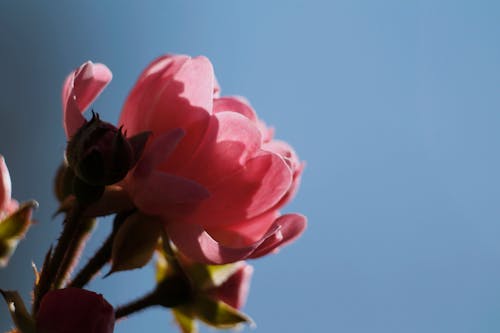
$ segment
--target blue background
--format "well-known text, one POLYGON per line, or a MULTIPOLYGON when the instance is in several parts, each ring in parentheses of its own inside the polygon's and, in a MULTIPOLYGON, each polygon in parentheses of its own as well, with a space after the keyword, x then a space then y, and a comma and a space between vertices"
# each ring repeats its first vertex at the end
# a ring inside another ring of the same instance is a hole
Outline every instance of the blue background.
MULTIPOLYGON (((284 210, 302 212, 309 217, 309 228, 300 240, 277 255, 253 262, 256 270, 246 310, 257 323, 257 332, 384 332, 498 332, 500 328, 500 5, 499 1, 354 1, 310 1, 229 0, 193 1, 171 0, 120 4, 102 1, 2 2, 0 11, 0 151, 6 157, 13 181, 14 197, 20 200, 35 198, 42 204, 36 215, 38 222, 20 245, 8 270, 0 270, 0 287, 20 290, 27 300, 32 282, 31 259, 40 265, 46 249, 58 236, 61 219, 50 219, 57 206, 51 192, 52 178, 64 151, 65 139, 61 125, 60 87, 64 78, 72 69, 89 59, 107 64, 114 73, 114 80, 93 106, 105 119, 116 122, 124 99, 142 69, 156 56, 167 52, 209 56, 213 63, 224 94, 247 95, 261 117, 277 128, 277 137, 290 141, 308 165, 298 197, 284 210)), ((118 274, 91 284, 90 288, 103 293, 114 304, 121 304, 150 289, 154 274, 151 267, 144 270, 118 274)), ((176 332, 169 314, 160 308, 133 317, 116 325, 116 332, 176 332)), ((110 221, 103 221, 89 246, 95 248, 109 230, 110 221)), ((6 306, 0 304, 0 332, 11 327, 6 306)))

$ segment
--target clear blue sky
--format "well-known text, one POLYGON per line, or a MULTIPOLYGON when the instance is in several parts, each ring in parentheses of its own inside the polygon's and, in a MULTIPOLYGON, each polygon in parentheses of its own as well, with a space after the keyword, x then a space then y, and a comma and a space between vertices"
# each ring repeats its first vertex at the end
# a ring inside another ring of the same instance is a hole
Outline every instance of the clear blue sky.
MULTIPOLYGON (((284 210, 301 212, 309 216, 309 229, 300 240, 273 257, 253 262, 257 267, 246 311, 257 321, 257 332, 423 333, 492 333, 500 329, 500 1, 406 1, 306 0, 268 1, 206 0, 202 1, 162 0, 121 4, 99 1, 23 3, 14 1, 0 3, 0 151, 6 157, 14 184, 14 196, 21 200, 37 198, 42 206, 35 215, 39 221, 19 248, 8 270, 0 270, 0 287, 20 290, 27 299, 32 282, 31 259, 40 264, 46 248, 56 237, 61 219, 50 220, 56 204, 51 192, 51 179, 64 151, 65 139, 61 125, 60 89, 63 78, 72 69, 88 59, 106 63, 114 73, 114 80, 93 107, 106 119, 116 121, 125 96, 145 64, 162 53, 204 54, 211 58, 224 93, 248 96, 261 117, 277 128, 277 136, 291 142, 308 165, 298 197, 284 210)), ((141 272, 118 274, 92 284, 90 288, 104 293, 113 304, 119 304, 149 289, 153 274, 151 267, 141 272)), ((175 332, 169 313, 155 309, 117 325, 116 333, 175 332)), ((11 327, 6 306, 0 304, 0 332, 11 327)), ((110 227, 104 220, 89 246, 96 247, 110 227)))

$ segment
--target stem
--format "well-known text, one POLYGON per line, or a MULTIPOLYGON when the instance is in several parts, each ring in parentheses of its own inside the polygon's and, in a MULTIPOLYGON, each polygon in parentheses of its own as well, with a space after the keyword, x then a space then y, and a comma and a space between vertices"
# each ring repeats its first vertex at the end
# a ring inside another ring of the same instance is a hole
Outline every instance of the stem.
POLYGON ((91 233, 95 225, 96 221, 94 218, 81 218, 78 223, 78 227, 61 264, 59 268, 55 278, 54 285, 56 289, 62 287, 65 282, 68 278, 71 273, 78 262, 79 257, 85 246, 85 244, 91 233))
POLYGON ((68 287, 74 287, 81 288, 85 286, 100 270, 110 259, 112 246, 114 235, 110 235, 97 251, 93 257, 91 257, 84 267, 83 267, 75 277, 68 285, 68 287))
POLYGON ((78 227, 79 217, 84 208, 76 201, 69 214, 67 214, 63 224, 64 226, 61 235, 51 258, 50 259, 46 268, 42 270, 39 283, 35 291, 35 296, 33 308, 35 313, 37 312, 42 298, 50 289, 58 271, 58 265, 62 261, 69 246, 78 227))
POLYGON ((106 264, 111 260, 112 248, 114 238, 119 228, 130 214, 130 212, 123 213, 117 214, 115 218, 112 232, 101 246, 96 252, 93 257, 91 257, 84 267, 80 270, 73 280, 68 284, 68 287, 74 287, 81 288, 85 286, 102 268, 106 264))
POLYGON ((141 311, 147 308, 152 306, 159 305, 157 301, 157 293, 153 292, 142 297, 127 304, 117 307, 115 313, 115 318, 118 319, 125 317, 133 313, 141 311))
POLYGON ((115 315, 116 319, 118 319, 152 306, 159 305, 168 308, 173 308, 191 302, 193 299, 194 291, 188 278, 184 273, 180 272, 177 274, 171 275, 160 281, 154 290, 148 294, 132 302, 116 308, 115 315))

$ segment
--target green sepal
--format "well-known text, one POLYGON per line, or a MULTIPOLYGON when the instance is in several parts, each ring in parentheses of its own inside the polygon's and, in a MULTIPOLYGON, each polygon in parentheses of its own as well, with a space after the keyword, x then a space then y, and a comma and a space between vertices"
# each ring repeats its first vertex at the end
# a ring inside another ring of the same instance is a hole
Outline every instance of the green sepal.
POLYGON ((168 260, 163 250, 161 249, 157 249, 158 253, 156 257, 155 266, 155 278, 157 283, 159 283, 168 277, 173 275, 175 272, 168 260))
POLYGON ((173 315, 176 322, 183 333, 197 333, 198 329, 196 321, 194 317, 188 307, 180 306, 173 309, 172 310, 173 315))
POLYGON ((157 219, 145 216, 139 213, 135 213, 127 218, 118 231, 113 242, 112 253, 112 268, 108 275, 114 272, 134 269, 143 267, 150 261, 157 246, 158 240, 161 234, 161 224, 157 219))
POLYGON ((234 328, 241 324, 247 324, 254 325, 252 319, 243 313, 221 301, 218 301, 207 296, 199 295, 194 301, 191 307, 197 318, 209 325, 214 327, 223 329, 234 328))
POLYGON ((231 276, 241 267, 239 263, 232 264, 216 265, 207 265, 195 263, 188 267, 188 274, 192 280, 195 287, 199 290, 205 290, 217 287, 224 283, 231 276))
POLYGON ((64 160, 59 167, 56 173, 54 184, 54 193, 59 202, 63 202, 69 195, 73 194, 73 183, 75 176, 73 171, 64 160))
POLYGON ((21 333, 36 333, 35 328, 35 321, 28 312, 26 308, 22 299, 17 291, 5 291, 0 289, 0 292, 4 298, 6 302, 13 321, 16 326, 21 333))
POLYGON ((35 201, 30 201, 25 203, 24 203, 13 213, 0 222, 0 267, 5 267, 16 248, 18 243, 25 235, 32 222, 31 219, 33 209, 38 208, 38 203, 35 201))
POLYGON ((139 133, 127 139, 132 148, 134 157, 134 161, 133 161, 132 165, 134 165, 138 162, 141 157, 143 153, 149 138, 151 137, 152 133, 152 131, 146 131, 139 133))

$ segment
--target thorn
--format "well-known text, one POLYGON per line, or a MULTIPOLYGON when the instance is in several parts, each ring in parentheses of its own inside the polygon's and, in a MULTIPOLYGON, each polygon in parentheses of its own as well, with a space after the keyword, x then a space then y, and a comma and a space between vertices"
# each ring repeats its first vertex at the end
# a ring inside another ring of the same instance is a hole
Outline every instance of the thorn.
POLYGON ((108 277, 112 274, 116 272, 112 269, 114 268, 111 268, 109 272, 105 274, 102 278, 104 279, 108 277))

